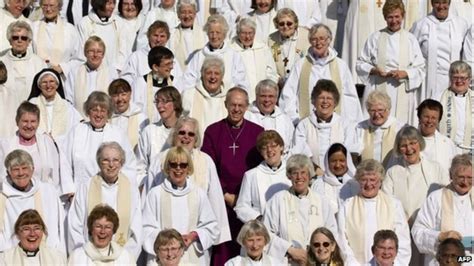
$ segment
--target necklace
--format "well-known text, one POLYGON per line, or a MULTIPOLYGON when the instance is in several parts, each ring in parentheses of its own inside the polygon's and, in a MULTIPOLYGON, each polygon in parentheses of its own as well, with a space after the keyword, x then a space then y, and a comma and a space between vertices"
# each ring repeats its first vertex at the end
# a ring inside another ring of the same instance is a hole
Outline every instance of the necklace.
POLYGON ((228 125, 227 129, 228 127, 229 134, 233 142, 233 144, 227 148, 234 150, 233 151, 233 156, 235 156, 235 150, 239 148, 240 147, 236 145, 236 142, 240 136, 243 131, 245 124, 246 123, 243 123, 241 128, 236 137, 234 138, 232 134, 232 132, 229 125, 228 125))

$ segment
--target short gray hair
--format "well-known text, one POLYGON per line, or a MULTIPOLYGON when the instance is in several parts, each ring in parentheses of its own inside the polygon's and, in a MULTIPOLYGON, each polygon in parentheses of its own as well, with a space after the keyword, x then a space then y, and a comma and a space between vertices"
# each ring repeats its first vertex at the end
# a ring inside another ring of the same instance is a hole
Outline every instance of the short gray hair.
POLYGON ((369 94, 366 100, 366 107, 368 111, 374 104, 380 103, 384 105, 390 112, 391 108, 391 99, 389 95, 385 92, 379 90, 375 90, 370 93, 369 94))
POLYGON ((328 26, 322 23, 318 23, 314 25, 310 28, 308 35, 308 40, 310 40, 313 35, 317 33, 316 32, 321 28, 324 29, 327 33, 327 34, 331 41, 333 39, 333 35, 332 32, 328 26))
POLYGON ((125 152, 119 143, 115 141, 110 141, 106 142, 103 142, 99 147, 96 153, 96 161, 99 166, 101 161, 102 161, 103 157, 102 155, 104 150, 108 148, 111 149, 113 149, 119 152, 120 156, 121 165, 124 165, 126 158, 125 152))
POLYGON ((195 0, 179 0, 177 4, 177 12, 180 12, 180 10, 183 6, 187 6, 188 5, 193 7, 195 12, 197 12, 197 5, 195 0))
POLYGON ((309 158, 308 156, 301 154, 294 154, 287 160, 286 167, 286 175, 289 177, 294 170, 296 170, 300 169, 307 168, 310 176, 310 178, 314 176, 315 176, 315 170, 312 162, 309 158))
MULTIPOLYGON (((63 0, 56 0, 58 4, 58 8, 61 9, 63 5, 63 0)), ((45 0, 40 0, 40 5, 42 5, 45 0)))
POLYGON ((100 91, 95 91, 90 94, 85 102, 84 101, 83 109, 87 116, 88 114, 89 116, 89 111, 93 108, 97 106, 99 106, 106 109, 108 113, 107 115, 109 119, 110 119, 113 113, 113 106, 112 101, 109 95, 104 92, 100 91))
POLYGON ((5 157, 4 164, 5 167, 9 172, 12 167, 16 166, 27 165, 32 169, 34 168, 34 164, 33 160, 31 156, 27 151, 20 149, 16 149, 12 151, 5 157))
POLYGON ((279 89, 277 83, 270 79, 264 79, 266 80, 261 80, 256 86, 256 87, 255 91, 257 96, 263 91, 270 90, 272 90, 276 92, 278 97, 278 95, 279 89))
POLYGON ((472 167, 472 159, 470 155, 466 153, 467 154, 461 154, 457 155, 452 159, 451 166, 449 170, 450 177, 452 178, 458 169, 458 168, 465 167, 472 167))
POLYGON ((206 57, 205 57, 204 61, 201 67, 201 75, 209 68, 215 66, 219 68, 223 77, 224 73, 225 75, 225 65, 224 61, 220 58, 216 56, 208 56, 206 57))
POLYGON ((20 30, 21 29, 25 29, 27 32, 27 36, 29 39, 29 41, 31 41, 33 37, 33 35, 32 30, 30 26, 27 22, 20 20, 19 20, 9 24, 7 30, 7 38, 9 42, 11 42, 13 33, 20 30))
POLYGON ((449 70, 449 77, 451 78, 453 74, 461 73, 465 73, 469 75, 467 76, 470 78, 472 78, 471 66, 465 62, 458 60, 460 61, 455 61, 452 63, 451 64, 449 70))
POLYGON ((255 32, 257 27, 256 22, 249 18, 243 18, 238 22, 236 26, 236 31, 238 35, 241 31, 242 27, 249 27, 255 32))
POLYGON ((401 128, 397 134, 395 139, 394 146, 393 150, 397 156, 400 156, 399 147, 402 141, 407 140, 417 140, 420 145, 420 151, 422 151, 425 149, 425 145, 426 145, 423 137, 421 134, 415 127, 411 126, 406 126, 402 128, 401 128))
POLYGON ((229 28, 228 24, 224 17, 221 15, 216 14, 209 16, 206 23, 203 28, 206 33, 208 33, 208 32, 210 25, 215 23, 221 25, 222 28, 224 32, 224 35, 227 35, 229 28))
POLYGON ((242 227, 237 237, 237 242, 242 246, 244 245, 244 241, 248 238, 252 236, 263 236, 265 239, 265 244, 268 244, 270 241, 270 236, 264 224, 260 221, 255 219, 256 220, 251 220, 245 223, 242 227))
POLYGON ((370 172, 375 172, 379 177, 382 182, 385 176, 385 170, 382 164, 379 162, 373 159, 366 159, 361 162, 357 167, 354 179, 358 181, 367 173, 370 172))

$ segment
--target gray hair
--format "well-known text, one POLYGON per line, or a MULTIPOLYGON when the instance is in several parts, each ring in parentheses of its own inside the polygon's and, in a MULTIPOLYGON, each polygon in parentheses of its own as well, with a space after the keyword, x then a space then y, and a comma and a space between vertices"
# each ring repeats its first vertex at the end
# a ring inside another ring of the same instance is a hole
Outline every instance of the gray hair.
POLYGON ((224 32, 224 35, 228 35, 227 34, 229 30, 229 26, 227 22, 223 16, 221 15, 216 14, 209 16, 206 23, 203 28, 206 33, 208 33, 208 32, 210 25, 215 23, 221 25, 222 28, 224 32))
MULTIPOLYGON (((55 0, 57 1, 59 10, 61 10, 61 9, 63 5, 63 0, 55 0)), ((40 0, 40 5, 42 5, 45 0, 40 0)))
POLYGON ((397 134, 396 137, 393 150, 397 156, 401 156, 400 152, 399 151, 399 147, 402 141, 407 140, 417 140, 420 145, 420 151, 422 151, 425 149, 425 145, 426 145, 423 137, 421 134, 415 127, 411 126, 406 126, 402 128, 401 128, 397 134))
POLYGON ((278 97, 278 95, 279 89, 277 83, 270 79, 264 79, 266 80, 261 80, 256 86, 256 87, 255 91, 257 96, 263 91, 270 90, 272 90, 276 92, 278 97))
POLYGON ((243 26, 244 27, 249 27, 255 32, 257 27, 256 22, 249 18, 243 18, 238 22, 236 26, 236 31, 238 35, 241 31, 243 26))
POLYGON ((124 165, 126 158, 125 152, 119 143, 115 141, 110 141, 106 142, 103 142, 99 147, 96 153, 96 161, 99 166, 103 158, 103 151, 108 148, 111 149, 113 149, 119 152, 121 165, 124 165))
POLYGON ((195 0, 179 0, 177 4, 177 12, 180 12, 180 9, 184 6, 188 6, 188 5, 193 7, 194 11, 197 12, 197 5, 195 0))
POLYGON ((192 117, 186 116, 181 116, 177 121, 171 133, 172 138, 173 142, 173 146, 177 146, 176 145, 175 141, 178 135, 179 130, 184 124, 189 123, 193 125, 194 129, 195 137, 195 141, 194 148, 198 148, 200 147, 202 143, 200 129, 198 120, 192 117))
POLYGON ((287 160, 286 167, 286 175, 289 177, 294 170, 296 170, 300 169, 307 168, 310 176, 310 178, 314 176, 315 176, 315 170, 312 162, 309 158, 308 156, 301 154, 294 154, 287 160))
POLYGON ((220 58, 216 56, 209 56, 205 57, 204 61, 201 67, 201 77, 207 69, 214 66, 219 68, 221 72, 221 75, 224 76, 225 70, 225 65, 224 61, 220 58))
POLYGON ((32 30, 30 26, 27 22, 20 20, 19 20, 9 24, 7 30, 7 37, 8 41, 12 42, 12 37, 13 33, 20 30, 21 29, 25 29, 27 32, 27 36, 29 39, 29 41, 31 41, 33 37, 33 35, 32 30))
POLYGON ((243 225, 237 237, 237 242, 242 246, 244 245, 244 241, 248 238, 252 236, 263 236, 265 239, 265 244, 268 244, 270 241, 270 236, 265 226, 261 221, 257 220, 250 220, 243 225))
POLYGON ((310 28, 308 35, 308 40, 310 40, 313 35, 317 33, 317 32, 320 28, 324 29, 327 33, 327 34, 331 41, 333 39, 333 35, 331 30, 330 29, 327 25, 320 23, 318 23, 314 25, 310 28))
POLYGON ((457 170, 460 168, 468 167, 472 167, 472 160, 470 155, 466 153, 467 154, 461 154, 457 155, 452 159, 451 166, 449 170, 449 173, 451 178, 455 175, 457 170))
POLYGON ((354 179, 358 181, 367 173, 370 172, 375 172, 379 177, 382 182, 385 176, 385 170, 382 164, 379 162, 373 159, 367 159, 363 161, 357 166, 357 167, 354 179))
POLYGON ((109 95, 108 96, 105 92, 99 91, 95 91, 90 94, 85 102, 84 101, 83 109, 87 116, 88 114, 89 116, 89 111, 93 108, 97 106, 99 106, 106 109, 108 113, 107 115, 109 119, 110 119, 113 113, 113 106, 112 101, 109 95))
POLYGON ((468 74, 468 78, 472 78, 472 74, 470 65, 463 61, 458 60, 460 61, 455 61, 452 63, 451 64, 449 70, 449 76, 451 79, 452 75, 459 73, 464 73, 468 74))
MULTIPOLYGON (((4 5, 5 9, 11 4, 9 3, 13 0, 4 0, 4 5)), ((30 3, 30 1, 28 0, 24 0, 22 1, 25 7, 26 8, 30 3)))
POLYGON ((375 90, 370 93, 369 94, 366 100, 366 107, 368 111, 374 104, 380 103, 386 107, 390 112, 391 108, 391 99, 389 95, 385 92, 379 90, 375 90))
POLYGON ((296 29, 299 25, 299 21, 298 18, 296 14, 292 9, 288 8, 283 8, 279 10, 278 10, 276 15, 273 20, 273 21, 275 28, 278 28, 278 24, 280 19, 284 16, 288 16, 292 18, 294 20, 296 29))
POLYGON ((27 151, 20 149, 16 149, 12 151, 5 157, 4 164, 5 167, 9 172, 12 167, 16 166, 27 165, 32 169, 34 168, 34 164, 33 160, 31 156, 27 151))

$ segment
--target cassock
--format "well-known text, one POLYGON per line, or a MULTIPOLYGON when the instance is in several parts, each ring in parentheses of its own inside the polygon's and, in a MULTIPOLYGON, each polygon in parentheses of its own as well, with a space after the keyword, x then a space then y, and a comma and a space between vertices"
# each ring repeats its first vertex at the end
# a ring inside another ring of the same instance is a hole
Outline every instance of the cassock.
POLYGON ((209 265, 210 259, 210 248, 219 236, 220 232, 217 221, 208 198, 203 190, 197 187, 188 178, 184 188, 174 188, 167 178, 161 185, 153 188, 147 196, 145 206, 143 212, 143 227, 144 239, 143 248, 148 254, 148 259, 149 263, 155 260, 156 255, 153 248, 155 240, 159 232, 166 228, 173 228, 182 234, 188 234, 194 230, 198 235, 200 239, 192 243, 185 251, 181 261, 184 264, 188 263, 194 265, 209 265))
POLYGON ((313 88, 319 79, 328 79, 334 81, 341 97, 335 111, 345 119, 354 123, 362 120, 362 112, 358 96, 353 81, 346 63, 337 57, 337 52, 330 47, 328 56, 324 58, 316 58, 309 47, 307 56, 297 61, 294 66, 282 91, 279 102, 280 106, 291 118, 295 124, 301 119, 307 116, 311 110, 311 95, 313 88))
POLYGON ((124 112, 120 114, 116 113, 113 114, 110 120, 110 124, 116 125, 126 132, 132 148, 135 154, 138 156, 138 142, 140 134, 149 123, 149 121, 145 114, 142 112, 140 106, 134 104, 134 103, 130 102, 129 108, 124 112))
POLYGON ((99 172, 99 168, 96 161, 96 154, 99 147, 103 142, 115 141, 120 144, 120 145, 125 152, 125 164, 123 165, 122 172, 129 178, 131 183, 136 186, 140 180, 137 177, 137 162, 125 132, 117 126, 113 125, 107 123, 101 131, 95 131, 89 122, 83 122, 74 127, 68 135, 65 141, 65 156, 73 170, 73 176, 74 182, 78 185, 86 182, 93 176, 99 172))
POLYGON ((136 265, 136 259, 127 249, 123 248, 118 244, 113 241, 109 243, 111 244, 103 249, 96 248, 90 241, 85 245, 80 247, 73 251, 69 257, 68 261, 68 265, 72 266, 75 265, 85 265, 89 266, 100 265, 108 266, 119 265, 136 265))
MULTIPOLYGON (((62 195, 75 192, 75 186, 72 178, 71 167, 69 163, 66 159, 63 152, 59 148, 49 134, 45 133, 37 133, 35 136, 36 140, 35 144, 29 146, 20 144, 20 139, 18 135, 5 139, 0 140, 0 160, 4 161, 7 155, 15 149, 20 149, 28 152, 33 159, 34 169, 33 177, 43 182, 52 184, 56 189, 58 194, 62 195)), ((0 176, 2 176, 1 181, 7 173, 7 170, 2 163, 0 167, 0 176)))
POLYGON ((416 22, 410 30, 416 37, 420 45, 423 56, 426 61, 426 77, 424 93, 420 99, 432 98, 446 89, 449 85, 449 79, 448 72, 451 63, 461 59, 461 53, 463 41, 468 29, 468 23, 462 18, 451 14, 443 21, 439 21, 431 12, 429 15, 416 22))
POLYGON ((449 171, 453 157, 458 154, 454 142, 450 139, 436 130, 433 136, 423 137, 425 141, 425 148, 422 153, 426 159, 439 163, 445 171, 449 171))
POLYGON ((195 21, 193 27, 189 28, 183 28, 181 24, 175 28, 170 37, 169 42, 170 50, 172 50, 175 55, 176 61, 178 62, 181 69, 186 70, 187 66, 193 55, 206 45, 208 41, 206 33, 203 31, 201 26, 195 21))
POLYGON ((259 261, 255 261, 251 259, 247 256, 237 256, 227 261, 224 265, 225 266, 238 266, 245 265, 250 266, 271 265, 277 265, 281 263, 282 262, 273 257, 267 254, 263 253, 261 258, 259 261))
MULTIPOLYGON (((7 29, 10 24, 17 21, 24 21, 30 24, 31 22, 25 16, 21 15, 17 18, 14 18, 12 14, 4 8, 0 8, 0 25, 3 25, 0 29, 0 51, 5 51, 3 50, 8 49, 11 47, 9 42, 7 38, 7 29)), ((2 4, 4 4, 4 1, 2 1, 2 4)))
POLYGON ((274 168, 270 167, 266 162, 261 162, 258 166, 245 172, 236 205, 234 208, 238 218, 244 223, 257 218, 263 215, 268 201, 278 192, 289 189, 291 185, 291 182, 286 175, 286 165, 283 161, 278 167, 274 168))
POLYGON ((290 151, 292 144, 293 137, 295 128, 290 118, 279 106, 275 106, 274 112, 269 115, 262 114, 254 102, 249 108, 245 115, 246 119, 247 119, 261 126, 266 130, 270 130, 271 129, 277 131, 282 138, 284 142, 284 155, 285 157, 289 156, 290 151))
POLYGON ((276 5, 278 10, 285 8, 289 8, 293 10, 296 14, 300 23, 297 23, 301 26, 309 28, 314 25, 321 22, 322 16, 320 7, 318 1, 308 0, 302 0, 298 1, 290 0, 279 0, 276 5))
POLYGON ((422 54, 417 40, 414 35, 407 31, 402 29, 396 32, 391 32, 387 27, 370 35, 361 52, 356 64, 356 68, 358 76, 365 86, 364 95, 362 100, 364 113, 365 118, 368 116, 367 109, 365 103, 368 96, 373 90, 380 90, 386 92, 390 97, 392 105, 391 111, 391 115, 395 117, 400 121, 412 125, 417 125, 416 109, 418 105, 418 100, 421 96, 421 85, 425 77, 425 61, 422 54), (377 67, 387 72, 394 70, 399 70, 406 71, 408 75, 406 79, 398 80, 391 78, 384 78, 370 74, 373 67, 377 67))
MULTIPOLYGON (((27 253, 18 245, 17 245, 1 253, 0 254, 0 264, 3 265, 67 265, 67 255, 54 248, 51 248, 44 244, 40 244, 39 251, 33 256, 25 254, 27 253)), ((43 235, 43 240, 47 236, 43 235)))
POLYGON ((256 23, 255 36, 255 41, 267 42, 270 34, 277 30, 273 22, 273 18, 275 17, 277 13, 275 9, 271 9, 271 10, 265 13, 261 14, 255 11, 255 10, 248 13, 247 16, 256 23))
POLYGON ((137 38, 137 47, 140 48, 148 46, 148 42, 147 33, 149 26, 153 24, 157 20, 161 21, 166 22, 171 32, 180 24, 175 7, 172 7, 168 9, 165 9, 160 6, 159 7, 153 8, 147 13, 143 24, 137 38))
POLYGON ((280 191, 271 198, 266 207, 263 221, 271 236, 271 241, 269 247, 268 253, 282 262, 287 262, 285 255, 290 246, 305 249, 310 241, 310 237, 313 231, 319 227, 326 227, 337 237, 337 226, 335 218, 327 201, 319 195, 313 192, 309 189, 307 195, 296 196, 292 188, 284 191, 280 191))
POLYGON ((231 48, 229 42, 224 42, 223 48, 217 49, 211 49, 208 43, 200 50, 193 55, 183 76, 183 86, 182 90, 185 90, 193 88, 201 81, 201 69, 205 58, 209 56, 214 56, 218 57, 224 61, 224 67, 225 71, 223 81, 226 84, 230 84, 230 87, 238 86, 248 90, 250 85, 246 73, 245 64, 243 61, 242 56, 231 48))
POLYGON ((2 121, 0 128, 0 138, 7 138, 15 135, 15 133, 17 130, 17 124, 15 120, 15 114, 19 105, 25 100, 23 92, 16 89, 14 83, 8 79, 5 84, 0 84, 0 121, 2 121))
MULTIPOLYGON (((263 128, 245 119, 239 128, 233 128, 227 120, 224 119, 209 126, 205 131, 203 142, 202 151, 208 154, 215 162, 223 192, 238 195, 245 170, 246 171, 260 164, 261 158, 255 146, 257 137, 263 130, 263 128)), ((214 248, 214 262, 218 264, 222 264, 230 258, 239 254, 240 246, 234 242, 227 242, 214 248)), ((226 206, 229 223, 231 231, 232 239, 236 239, 242 225, 232 208, 226 206)))
MULTIPOLYGON (((437 265, 435 257, 439 242, 438 237, 441 232, 452 230, 459 232, 463 238, 468 238, 473 236, 474 199, 471 188, 468 194, 460 195, 454 191, 451 186, 447 187, 436 191, 430 194, 419 211, 412 229, 413 238, 420 252, 425 253, 425 265, 437 265)), ((472 247, 466 247, 466 255, 470 256, 472 253, 472 247)))
POLYGON ((248 48, 244 48, 238 40, 234 38, 231 44, 231 48, 240 53, 244 63, 247 77, 249 82, 249 86, 247 89, 250 103, 255 100, 255 87, 261 80, 268 79, 278 82, 279 78, 278 74, 277 74, 275 62, 273 60, 271 51, 267 45, 263 42, 254 39, 253 45, 248 48))
POLYGON ((332 33, 333 37, 331 42, 331 46, 341 55, 344 33, 344 24, 347 14, 349 6, 349 0, 320 0, 319 3, 321 11, 321 22, 329 27, 332 33))
POLYGON ((68 236, 69 242, 68 249, 73 250, 86 245, 89 239, 87 223, 87 219, 94 207, 98 204, 105 204, 113 208, 119 216, 119 229, 112 239, 136 257, 137 259, 141 251, 141 246, 143 238, 142 231, 142 222, 141 203, 138 189, 134 186, 131 186, 126 177, 119 173, 118 180, 113 184, 108 184, 98 175, 92 177, 85 183, 80 185, 77 190, 72 204, 68 214, 68 236), (125 226, 128 228, 120 228, 125 226))
POLYGON ((292 154, 301 153, 310 157, 313 162, 324 170, 323 167, 324 157, 331 144, 338 142, 343 144, 347 148, 348 152, 354 152, 358 145, 354 141, 354 125, 346 120, 343 119, 334 112, 330 122, 319 122, 314 111, 309 116, 300 121, 296 128, 293 143, 292 154))
POLYGON ((383 229, 393 230, 396 234, 398 238, 398 252, 395 261, 395 265, 409 265, 411 255, 410 232, 404 211, 402 205, 398 199, 379 191, 377 195, 373 198, 365 198, 359 195, 350 198, 345 201, 339 211, 338 216, 339 234, 341 238, 340 248, 347 264, 348 265, 366 265, 372 259, 373 255, 371 249, 373 242, 373 237, 376 232, 383 229))
POLYGON ((3 208, 0 212, 0 227, 2 231, 0 235, 0 250, 4 251, 17 245, 18 241, 14 231, 14 225, 20 213, 28 209, 36 209, 41 216, 48 230, 48 235, 45 241, 48 246, 65 252, 64 218, 63 207, 56 189, 53 185, 39 181, 33 178, 31 180, 32 186, 29 191, 25 192, 17 190, 8 180, 4 180, 1 184, 1 189, 0 200, 3 208))

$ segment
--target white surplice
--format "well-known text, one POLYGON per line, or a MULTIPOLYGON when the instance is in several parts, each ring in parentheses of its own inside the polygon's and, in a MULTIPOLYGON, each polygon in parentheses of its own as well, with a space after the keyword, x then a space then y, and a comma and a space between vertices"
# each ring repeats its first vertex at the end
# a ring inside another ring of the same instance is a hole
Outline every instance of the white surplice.
MULTIPOLYGON (((2 25, 2 27, 0 27, 0 51, 2 51, 11 47, 9 42, 7 38, 7 29, 10 24, 17 21, 24 21, 30 24, 32 22, 25 17, 21 14, 18 18, 14 18, 12 14, 4 8, 2 7, 0 10, 0 25, 2 25)), ((2 1, 2 4, 4 4, 4 1, 2 1)))
POLYGON ((295 12, 297 16, 299 21, 299 25, 309 28, 313 25, 321 22, 322 17, 320 7, 318 1, 310 0, 302 0, 298 1, 290 0, 279 0, 276 4, 278 10, 285 8, 290 8, 295 12))
POLYGON ((341 54, 344 34, 344 22, 346 18, 349 6, 349 0, 319 0, 319 3, 321 11, 321 22, 329 27, 332 33, 333 38, 332 39, 331 44, 338 53, 341 54))
POLYGON ((254 10, 245 15, 256 23, 255 36, 255 40, 257 40, 266 43, 270 34, 277 30, 273 22, 273 19, 276 15, 276 9, 272 9, 266 13, 261 14, 254 10))
POLYGON ((252 266, 258 266, 277 265, 281 263, 282 262, 267 254, 263 253, 261 259, 257 261, 251 260, 248 256, 244 256, 240 255, 232 258, 227 261, 224 265, 225 266, 239 266, 243 265, 252 266))
POLYGON ((168 9, 165 9, 160 6, 159 7, 153 8, 148 12, 146 16, 140 31, 139 31, 137 39, 137 47, 142 48, 148 46, 148 42, 147 33, 149 26, 153 24, 157 20, 159 20, 167 23, 170 31, 172 31, 179 25, 180 21, 178 18, 177 12, 175 6, 168 9))
POLYGON ((422 153, 426 159, 439 163, 444 169, 444 170, 448 171, 451 166, 451 162, 453 158, 457 153, 456 147, 453 141, 447 137, 436 130, 433 136, 427 137, 422 137, 425 141, 425 148, 422 153))
MULTIPOLYGON (((59 266, 63 265, 67 265, 67 258, 66 254, 56 249, 48 247, 49 246, 42 243, 39 248, 39 250, 36 255, 32 257, 28 256, 24 250, 18 245, 4 252, 0 253, 0 265, 29 265, 33 266, 40 265, 55 265, 59 266)), ((44 234, 43 239, 46 237, 44 234)))
POLYGON ((135 154, 138 156, 138 140, 141 133, 144 129, 149 123, 149 121, 145 114, 142 112, 142 108, 131 101, 129 108, 124 112, 120 114, 116 113, 113 114, 111 120, 110 118, 110 123, 119 127, 124 131, 128 133, 128 137, 132 148, 135 154))
POLYGON ((0 84, 0 121, 3 121, 0 125, 0 138, 6 138, 14 136, 17 129, 17 124, 15 120, 15 114, 19 105, 25 100, 23 93, 15 88, 14 83, 7 79, 7 82, 3 84, 0 84))
POLYGON ((192 27, 188 28, 183 28, 181 24, 174 29, 171 34, 169 41, 170 50, 172 50, 182 70, 186 70, 188 64, 194 54, 204 47, 208 40, 207 36, 200 25, 196 21, 192 27))
POLYGON ((131 54, 133 52, 137 50, 137 41, 138 33, 142 26, 145 18, 143 14, 141 13, 135 17, 131 19, 126 19, 120 15, 116 17, 118 26, 121 31, 122 31, 119 50, 119 55, 118 62, 117 66, 119 71, 122 71, 126 61, 131 54))
POLYGON ((113 266, 117 265, 128 266, 132 266, 136 265, 136 261, 134 256, 126 249, 121 247, 116 243, 112 241, 109 246, 104 249, 96 249, 90 241, 86 245, 89 247, 82 246, 73 251, 70 255, 68 261, 68 265, 71 266, 81 265, 84 266, 94 266, 98 265, 105 266, 113 266))

